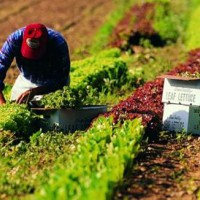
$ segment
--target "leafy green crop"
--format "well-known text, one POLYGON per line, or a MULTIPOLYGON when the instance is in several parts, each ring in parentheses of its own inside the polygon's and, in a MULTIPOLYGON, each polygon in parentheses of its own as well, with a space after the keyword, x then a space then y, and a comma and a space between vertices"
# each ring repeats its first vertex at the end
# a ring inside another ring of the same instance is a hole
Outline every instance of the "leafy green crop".
POLYGON ((59 199, 98 199, 102 200, 111 198, 113 190, 117 183, 121 180, 126 169, 132 165, 132 161, 138 152, 140 146, 139 144, 143 135, 143 128, 140 120, 127 121, 122 125, 118 124, 113 126, 112 118, 108 118, 100 117, 94 122, 92 127, 79 138, 76 151, 71 155, 71 159, 63 165, 59 165, 55 166, 54 172, 50 174, 50 180, 40 188, 33 198, 38 199, 50 199, 54 200, 59 199))
POLYGON ((30 111, 28 109, 26 105, 20 105, 13 103, 12 104, 8 103, 7 104, 1 105, 0 108, 0 129, 3 130, 10 130, 10 131, 20 135, 22 136, 26 136, 32 133, 33 133, 36 128, 36 122, 40 118, 30 111))
POLYGON ((200 39, 199 35, 200 29, 199 22, 200 24, 200 6, 198 6, 191 15, 188 27, 186 33, 186 45, 188 50, 195 49, 195 48, 199 48, 200 46, 200 39))
POLYGON ((71 83, 70 87, 65 87, 61 90, 45 95, 41 101, 41 105, 45 107, 54 108, 79 107, 83 105, 100 104, 99 97, 103 91, 104 95, 114 92, 116 88, 119 89, 125 85, 129 85, 129 87, 133 88, 137 86, 139 80, 141 81, 139 74, 131 74, 128 69, 127 62, 120 54, 120 50, 116 48, 113 49, 105 50, 93 56, 80 60, 72 62, 71 73, 71 83))
POLYGON ((180 1, 160 0, 148 0, 148 2, 152 2, 156 3, 155 15, 154 18, 153 22, 153 26, 156 31, 160 36, 163 41, 170 42, 176 42, 179 38, 179 40, 184 38, 185 34, 184 32, 186 28, 188 19, 188 14, 189 10, 192 5, 192 0, 189 6, 187 0, 180 1))
POLYGON ((12 86, 8 84, 5 84, 5 87, 3 91, 4 96, 7 101, 11 100, 10 99, 10 97, 12 86))
POLYGON ((79 136, 79 133, 76 133, 69 135, 64 134, 60 132, 49 132, 43 133, 39 131, 33 134, 30 137, 28 142, 23 139, 16 136, 17 135, 8 131, 1 131, 0 134, 0 199, 23 199, 24 196, 34 192, 36 188, 48 181, 49 175, 49 171, 53 168, 54 163, 58 162, 60 164, 65 163, 73 151, 75 151, 76 141, 79 136))

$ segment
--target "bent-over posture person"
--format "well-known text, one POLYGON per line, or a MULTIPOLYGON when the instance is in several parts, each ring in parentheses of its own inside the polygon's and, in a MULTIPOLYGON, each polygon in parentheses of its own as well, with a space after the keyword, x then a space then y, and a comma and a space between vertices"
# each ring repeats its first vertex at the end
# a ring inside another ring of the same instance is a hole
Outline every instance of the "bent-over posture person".
POLYGON ((6 103, 6 101, 2 92, 5 86, 4 84, 4 80, 6 76, 6 73, 12 62, 15 57, 16 63, 20 73, 15 82, 12 88, 11 95, 11 101, 14 101, 19 104, 23 103, 27 103, 31 101, 35 95, 41 95, 49 93, 62 88, 64 86, 69 84, 70 80, 69 76, 70 70, 70 59, 69 54, 68 45, 66 41, 62 35, 58 32, 39 23, 34 23, 26 26, 17 30, 9 35, 0 52, 0 105, 6 103))

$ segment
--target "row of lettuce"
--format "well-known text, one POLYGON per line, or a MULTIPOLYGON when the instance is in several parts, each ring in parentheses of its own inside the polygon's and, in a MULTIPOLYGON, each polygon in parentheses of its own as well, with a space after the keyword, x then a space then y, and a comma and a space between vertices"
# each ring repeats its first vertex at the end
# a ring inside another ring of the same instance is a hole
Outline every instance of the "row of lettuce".
POLYGON ((102 98, 106 95, 112 96, 115 95, 123 94, 123 91, 128 91, 133 90, 141 84, 143 80, 141 79, 142 71, 136 70, 131 73, 128 67, 129 58, 121 55, 120 49, 116 48, 106 50, 102 51, 99 53, 81 60, 73 61, 71 69, 71 83, 69 88, 69 86, 50 94, 44 96, 44 97, 41 101, 41 105, 47 108, 57 108, 76 107, 80 107, 86 105, 111 104, 111 99, 102 98))
POLYGON ((111 197, 113 190, 117 184, 122 178, 124 174, 132 165, 133 159, 137 156, 144 130, 140 120, 126 121, 123 125, 119 124, 114 124, 112 118, 99 117, 94 123, 92 127, 85 132, 77 132, 73 134, 66 135, 62 133, 54 132, 43 133, 39 131, 30 136, 27 142, 9 131, 2 131, 0 137, 0 153, 1 157, 0 174, 0 195, 1 199, 75 199, 107 199, 111 197))
MULTIPOLYGON (((58 179, 62 182, 66 181, 66 184, 62 184, 56 188, 54 184, 56 183, 58 175, 59 175, 58 170, 56 174, 52 175, 52 184, 48 184, 40 191, 39 195, 40 199, 41 197, 45 197, 52 198, 52 195, 55 199, 59 198, 68 197, 74 199, 74 197, 80 199, 93 199, 99 197, 97 198, 104 199, 109 199, 111 198, 113 186, 115 186, 115 182, 113 178, 110 178, 108 182, 101 173, 90 174, 90 178, 86 177, 88 173, 82 168, 87 168, 87 167, 80 164, 82 166, 80 170, 80 174, 85 174, 84 178, 77 177, 73 177, 70 173, 71 172, 70 170, 68 175, 68 173, 65 169, 59 174, 64 174, 62 173, 66 172, 66 179, 64 178, 58 179), (69 189, 67 186, 68 180, 70 184, 71 179, 72 181, 71 186, 74 182, 74 180, 78 181, 78 185, 74 185, 76 189, 74 191, 73 187, 69 189), (105 188, 101 183, 100 179, 102 179, 104 184, 108 185, 105 188), (53 188, 49 190, 48 189, 48 188, 53 188), (96 181, 100 183, 96 183, 96 182, 96 181), (50 194, 50 196, 47 195, 50 194), (92 181, 95 180, 94 182, 92 181), (82 183, 83 180, 83 185, 82 183), (91 190, 89 189, 92 188, 91 190)), ((106 172, 111 173, 110 177, 112 177, 114 172, 118 171, 116 177, 119 177, 119 169, 113 169, 119 167, 116 167, 121 165, 117 165, 115 164, 119 162, 115 159, 111 161, 114 165, 111 171, 109 172, 110 167, 109 163, 104 161, 106 164, 106 168, 102 170, 106 173, 106 172)), ((186 37, 191 28, 191 25, 187 26, 189 27, 188 32, 186 30, 186 35, 184 35, 186 43, 186 46, 189 47, 188 44, 190 43, 189 40, 195 40, 195 35, 193 34, 190 38, 186 37)), ((116 158, 120 157, 123 151, 122 149, 116 154, 116 158)), ((89 160, 89 161, 88 165, 91 161, 92 157, 90 153, 88 155, 89 159, 83 159, 85 160, 89 160)), ((196 19, 196 15, 191 15, 191 19, 190 20, 192 21, 196 19), (195 19, 192 18, 195 16, 195 19)), ((123 143, 126 145, 122 148, 124 149, 128 148, 128 143, 123 143)), ((128 137, 126 134, 129 132, 127 128, 125 132, 125 135, 123 136, 128 137)), ((132 121, 125 120, 124 124, 125 126, 127 122, 128 123, 132 121)), ((101 129, 102 129, 99 122, 98 122, 97 126, 101 129)), ((141 125, 142 124, 138 124, 136 127, 140 129, 141 125)), ((94 168, 100 168, 99 167, 98 163, 94 168)), ((117 135, 122 131, 118 130, 117 130, 117 135)), ((98 135, 95 135, 96 139, 98 140, 98 135)), ((75 154, 73 155, 78 156, 82 163, 82 161, 79 156, 75 154)), ((171 28, 169 25, 168 30, 169 32, 171 28)), ((138 149, 136 144, 134 149, 138 149)), ((106 146, 109 150, 110 145, 106 146)), ((136 133, 136 130, 134 130, 132 133, 136 133)), ((100 164, 102 160, 100 158, 99 162, 100 164)), ((93 143, 94 146, 93 150, 96 149, 94 144, 93 143)), ((102 134, 99 129, 100 136, 102 134)), ((89 139, 88 143, 91 143, 89 141, 93 141, 89 139)), ((115 180, 120 181, 118 180, 121 180, 116 178, 115 180)), ((194 1, 194 3, 199 3, 196 1, 194 1)), ((93 127, 95 130, 95 123, 93 127)), ((129 142, 132 139, 128 139, 129 142)), ((138 140, 139 141, 140 141, 142 137, 138 140)), ((135 124, 134 120, 131 122, 134 122, 135 124)), ((113 120, 111 123, 113 124, 113 120)), ((78 150, 79 154, 81 154, 78 150)), ((96 157, 95 155, 95 159, 96 161, 96 157)), ((121 161, 124 159, 120 159, 121 161)), ((132 159, 130 163, 133 161, 132 159)), ((197 11, 193 12, 196 13, 197 11)), ((118 146, 117 149, 119 148, 118 146)), ((108 151, 103 151, 106 152, 108 151)))
MULTIPOLYGON (((56 143, 51 146, 49 143, 55 132, 50 132, 43 134, 38 124, 43 120, 42 116, 37 115, 32 111, 28 109, 27 105, 18 105, 14 103, 8 103, 0 107, 0 121, 1 137, 0 163, 0 184, 1 198, 15 197, 22 198, 27 194, 29 198, 38 199, 69 199, 95 199, 99 196, 101 200, 111 196, 114 188, 125 172, 128 166, 130 167, 133 159, 137 154, 144 131, 143 127, 140 120, 128 121, 123 124, 114 124, 112 118, 101 117, 96 120, 88 131, 74 133, 80 136, 74 141, 67 143, 63 142, 59 145, 56 143), (48 180, 45 184, 43 180, 48 180), (25 174, 27 178, 23 178, 25 174), (49 138, 45 140, 42 138, 49 138), (34 194, 29 196, 32 192, 34 194), (40 141, 46 141, 41 143, 40 141)), ((140 71, 133 73, 128 71, 128 65, 129 59, 125 56, 121 56, 120 50, 116 48, 103 51, 95 55, 82 60, 72 62, 71 80, 73 80, 71 86, 45 96, 41 102, 42 106, 50 108, 55 108, 78 107, 88 104, 94 104, 102 103, 100 100, 100 94, 109 94, 129 89, 132 91, 142 82, 140 71)), ((57 138, 54 134, 54 140, 60 137, 66 138, 64 133, 62 137, 59 133, 57 138)))
POLYGON ((113 121, 112 118, 108 118, 100 117, 87 132, 86 132, 78 139, 78 143, 75 151, 68 161, 61 166, 59 163, 55 166, 55 170, 50 175, 48 182, 42 186, 42 189, 37 192, 33 199, 68 199, 111 199, 113 191, 119 181, 122 180, 125 171, 131 167, 133 160, 138 153, 138 151, 144 130, 139 120, 127 121, 121 126, 120 124, 113 125, 113 121))
MULTIPOLYGON (((137 119, 132 121, 127 121, 122 125, 121 123, 115 124, 112 117, 107 118, 101 115, 97 120, 95 120, 91 127, 78 138, 76 149, 69 159, 67 163, 55 165, 55 169, 50 175, 48 183, 44 184, 41 189, 36 192, 33 199, 67 199, 111 199, 114 189, 123 177, 125 173, 132 165, 133 159, 137 156, 142 138, 144 133, 144 128, 141 124, 141 120, 137 119)), ((140 85, 143 80, 141 78, 142 72, 137 70, 131 73, 128 68, 129 58, 121 56, 120 50, 116 48, 104 51, 85 59, 73 62, 71 75, 74 81, 67 92, 69 95, 69 90, 73 89, 75 99, 81 99, 82 102, 75 102, 71 106, 78 107, 83 105, 109 103, 100 97, 102 93, 104 95, 118 93, 123 90, 133 90, 140 85)), ((43 105, 53 107, 47 102, 52 102, 56 99, 55 94, 49 94, 42 100, 43 105)), ((61 107, 66 106, 69 101, 59 104, 56 100, 56 107, 61 107)), ((62 96, 58 94, 58 99, 62 96)))
MULTIPOLYGON (((128 90, 132 91, 142 83, 142 71, 136 69, 135 72, 129 72, 128 65, 129 60, 125 57, 122 57, 119 49, 113 48, 114 49, 105 50, 96 55, 77 61, 72 61, 71 76, 72 82, 70 86, 66 86, 62 89, 58 90, 55 92, 45 95, 38 104, 43 107, 53 109, 74 108, 78 108, 82 106, 89 105, 106 104, 110 103, 106 99, 99 98, 103 95, 111 94, 110 95, 116 94, 119 96, 119 93, 128 90)), ((40 116, 36 115, 28 109, 28 106, 24 105, 17 105, 14 103, 9 103, 9 102, 0 108, 0 128, 4 130, 10 130, 18 134, 25 135, 30 134, 32 129, 31 124, 36 128, 36 122, 40 120, 40 116)))
MULTIPOLYGON (((87 132, 80 133, 78 132, 73 135, 79 135, 78 139, 65 144, 60 137, 70 140, 70 138, 66 138, 64 134, 58 134, 58 139, 53 131, 43 134, 39 126, 40 122, 44 119, 27 108, 27 105, 18 105, 14 103, 8 103, 0 107, 1 150, 0 169, 1 173, 0 178, 1 182, 0 186, 1 198, 14 197, 22 198, 26 194, 28 198, 45 199, 79 198, 83 199, 87 196, 90 199, 101 194, 101 199, 106 199, 108 195, 111 196, 112 192, 118 181, 122 178, 125 171, 138 152, 140 141, 143 135, 144 129, 140 120, 127 122, 122 126, 113 123, 112 118, 100 117, 87 132), (61 140, 60 144, 56 143, 50 144, 52 136, 56 140, 61 140), (28 194, 34 191, 34 195, 29 196, 28 194), (48 176, 48 182, 44 182, 40 180, 47 180, 48 176), (60 149, 59 153, 56 149, 60 149), (23 179, 23 175, 27 176, 23 179), (87 181, 87 188, 85 184, 87 181)), ((137 85, 140 77, 139 73, 129 73, 126 58, 122 58, 119 49, 111 49, 85 59, 73 62, 71 77, 74 81, 71 87, 67 87, 62 90, 57 91, 46 96, 41 103, 45 102, 44 106, 52 108, 78 107, 88 102, 92 104, 99 93, 110 93, 131 85, 131 91, 137 85), (91 98, 90 102, 86 98, 91 98), (82 101, 78 102, 79 98, 82 101)))
MULTIPOLYGON (((115 124, 111 116, 107 118, 102 116, 93 122, 91 128, 84 132, 79 132, 75 133, 76 137, 70 140, 70 137, 60 133, 53 134, 53 132, 43 134, 41 130, 37 130, 37 122, 41 118, 33 113, 24 105, 7 104, 7 105, 0 107, 1 150, 0 151, 0 191, 2 199, 12 198, 47 199, 110 199, 114 188, 132 164, 133 158, 137 155, 145 129, 141 124, 141 120, 137 119, 115 124)), ((102 99, 102 94, 105 96, 119 95, 125 91, 134 91, 134 89, 143 83, 143 70, 129 69, 129 64, 133 61, 130 56, 122 56, 119 49, 115 48, 101 52, 82 60, 72 62, 71 78, 72 82, 71 87, 66 87, 60 90, 45 96, 41 101, 41 105, 45 107, 52 108, 79 107, 86 104, 97 104, 108 103, 108 99, 102 99)), ((170 1, 158 1, 166 3, 170 5, 170 1)), ((194 0, 193 5, 199 3, 194 0)), ((189 2, 184 1, 185 5, 189 2)), ((168 26, 169 32, 171 27, 168 26)))

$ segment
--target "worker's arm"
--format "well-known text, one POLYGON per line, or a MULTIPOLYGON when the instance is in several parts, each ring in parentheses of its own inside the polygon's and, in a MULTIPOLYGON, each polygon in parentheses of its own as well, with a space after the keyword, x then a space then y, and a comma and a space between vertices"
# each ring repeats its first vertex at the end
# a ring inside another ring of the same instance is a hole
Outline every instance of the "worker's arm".
POLYGON ((2 92, 5 86, 4 84, 4 80, 6 76, 6 73, 12 62, 14 58, 16 52, 20 45, 22 35, 22 31, 21 30, 17 30, 17 31, 8 36, 8 37, 4 44, 3 45, 2 49, 0 51, 0 105, 1 105, 6 102, 4 96, 2 92))
POLYGON ((14 57, 12 51, 11 47, 8 40, 4 43, 4 44, 1 50, 0 51, 0 92, 1 90, 0 95, 0 102, 2 102, 4 98, 3 99, 3 94, 2 92, 5 86, 4 84, 4 80, 6 76, 6 73, 12 62, 14 57))

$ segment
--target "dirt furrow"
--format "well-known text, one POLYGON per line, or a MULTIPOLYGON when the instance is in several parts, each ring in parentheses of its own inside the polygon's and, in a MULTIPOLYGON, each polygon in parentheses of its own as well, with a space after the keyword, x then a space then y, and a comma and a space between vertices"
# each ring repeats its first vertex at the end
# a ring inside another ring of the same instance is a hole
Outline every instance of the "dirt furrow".
POLYGON ((160 136, 159 140, 153 141, 143 144, 143 151, 141 152, 136 160, 136 163, 130 173, 126 175, 123 181, 117 190, 113 198, 115 200, 127 199, 136 200, 195 200, 200 198, 200 173, 199 169, 200 165, 200 137, 196 136, 177 136, 173 135, 173 137, 169 135, 160 136))

